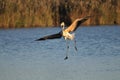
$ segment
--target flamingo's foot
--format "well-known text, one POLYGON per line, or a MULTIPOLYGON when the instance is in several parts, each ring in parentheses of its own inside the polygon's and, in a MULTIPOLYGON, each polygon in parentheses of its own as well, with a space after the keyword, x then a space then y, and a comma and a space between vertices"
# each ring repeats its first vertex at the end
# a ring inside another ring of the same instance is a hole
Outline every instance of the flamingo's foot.
POLYGON ((68 59, 68 56, 67 56, 63 59, 66 60, 68 59))

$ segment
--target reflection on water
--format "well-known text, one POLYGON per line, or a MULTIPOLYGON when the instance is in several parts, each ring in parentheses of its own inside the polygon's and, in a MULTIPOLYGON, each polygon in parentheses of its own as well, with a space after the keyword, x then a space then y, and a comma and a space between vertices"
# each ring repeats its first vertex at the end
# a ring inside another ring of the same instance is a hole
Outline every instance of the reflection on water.
POLYGON ((62 29, 58 28, 43 28, 23 29, 4 30, 0 30, 0 80, 119 80, 120 78, 119 73, 120 75, 120 27, 116 26, 111 26, 113 27, 82 27, 77 30, 75 35, 76 37, 77 42, 78 52, 76 53, 73 46, 73 41, 69 41, 70 48, 69 55, 69 59, 65 61, 64 59, 66 51, 66 44, 63 38, 59 39, 36 42, 34 40, 45 35, 46 35, 59 32, 62 29))

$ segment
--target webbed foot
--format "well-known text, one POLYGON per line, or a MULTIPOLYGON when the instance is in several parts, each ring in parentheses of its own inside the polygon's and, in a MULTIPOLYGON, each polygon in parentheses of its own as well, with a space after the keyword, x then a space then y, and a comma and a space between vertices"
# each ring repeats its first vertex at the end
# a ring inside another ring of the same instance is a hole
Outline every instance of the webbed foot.
POLYGON ((67 56, 63 59, 66 60, 68 59, 68 56, 67 56))

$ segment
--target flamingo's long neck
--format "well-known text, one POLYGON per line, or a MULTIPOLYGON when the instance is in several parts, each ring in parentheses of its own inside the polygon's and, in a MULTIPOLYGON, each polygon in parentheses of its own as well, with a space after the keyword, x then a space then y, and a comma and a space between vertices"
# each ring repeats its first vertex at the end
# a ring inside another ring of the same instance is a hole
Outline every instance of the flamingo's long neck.
POLYGON ((63 21, 61 24, 63 36, 65 39, 73 40, 75 36, 73 35, 75 34, 70 34, 69 32, 65 31, 65 25, 63 21))
POLYGON ((65 29, 64 25, 63 27, 62 25, 62 31, 66 30, 65 29))

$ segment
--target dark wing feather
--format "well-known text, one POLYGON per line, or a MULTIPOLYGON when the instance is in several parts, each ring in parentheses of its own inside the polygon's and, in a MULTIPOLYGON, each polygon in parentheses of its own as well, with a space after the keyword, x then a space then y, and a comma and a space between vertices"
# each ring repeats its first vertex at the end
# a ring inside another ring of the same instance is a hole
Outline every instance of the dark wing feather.
POLYGON ((34 41, 40 41, 44 40, 51 39, 61 38, 62 36, 62 32, 58 32, 60 33, 50 35, 40 38, 34 41))

